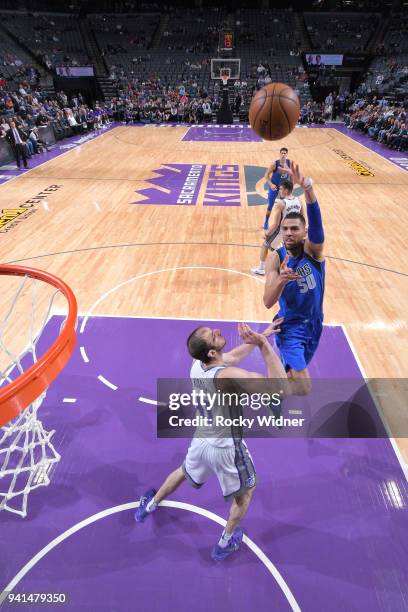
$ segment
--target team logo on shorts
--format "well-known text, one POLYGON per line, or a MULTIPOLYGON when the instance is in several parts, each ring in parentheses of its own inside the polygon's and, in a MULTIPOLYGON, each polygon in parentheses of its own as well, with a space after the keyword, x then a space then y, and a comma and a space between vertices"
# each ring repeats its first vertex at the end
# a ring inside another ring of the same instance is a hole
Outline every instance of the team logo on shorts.
POLYGON ((250 476, 245 482, 245 487, 250 488, 254 486, 256 480, 255 475, 250 476))

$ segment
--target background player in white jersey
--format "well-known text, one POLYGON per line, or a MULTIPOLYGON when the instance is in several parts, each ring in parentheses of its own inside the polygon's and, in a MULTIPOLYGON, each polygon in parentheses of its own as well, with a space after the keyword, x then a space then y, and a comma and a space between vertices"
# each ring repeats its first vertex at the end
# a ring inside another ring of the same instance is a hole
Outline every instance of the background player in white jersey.
POLYGON ((281 147, 279 154, 280 154, 280 158, 270 165, 265 174, 265 180, 268 185, 268 202, 266 215, 263 228, 266 232, 268 228, 269 220, 275 201, 279 194, 279 187, 281 182, 289 178, 287 171, 291 163, 287 157, 288 155, 288 151, 287 147, 281 147))
MULTIPOLYGON (((216 474, 226 501, 233 499, 227 523, 219 541, 212 550, 212 559, 222 560, 239 548, 243 535, 240 522, 246 513, 256 484, 256 475, 251 456, 245 443, 240 436, 234 436, 233 431, 216 433, 217 437, 202 437, 209 434, 208 428, 197 428, 183 464, 171 473, 158 490, 151 489, 142 496, 134 518, 138 522, 143 522, 148 515, 156 509, 160 502, 174 491, 186 480, 196 488, 200 488, 212 473, 216 474)), ((238 329, 240 336, 244 343, 227 353, 223 352, 226 341, 219 330, 206 327, 199 327, 191 333, 187 341, 187 346, 190 354, 194 359, 190 374, 194 389, 198 384, 208 393, 214 394, 225 385, 236 383, 238 388, 249 384, 248 379, 266 379, 262 374, 251 372, 235 366, 258 345, 267 369, 267 378, 286 378, 286 374, 279 358, 268 341, 267 336, 280 331, 281 319, 277 319, 262 334, 254 332, 245 324, 239 324, 238 329)))
POLYGON ((260 262, 258 267, 251 269, 251 272, 261 275, 265 275, 265 264, 269 250, 273 251, 281 246, 282 240, 281 231, 280 227, 283 220, 289 213, 294 212, 299 213, 305 216, 305 205, 299 198, 293 195, 294 184, 289 180, 284 180, 279 187, 279 195, 274 204, 269 222, 269 228, 265 233, 265 239, 261 247, 260 256, 260 262))

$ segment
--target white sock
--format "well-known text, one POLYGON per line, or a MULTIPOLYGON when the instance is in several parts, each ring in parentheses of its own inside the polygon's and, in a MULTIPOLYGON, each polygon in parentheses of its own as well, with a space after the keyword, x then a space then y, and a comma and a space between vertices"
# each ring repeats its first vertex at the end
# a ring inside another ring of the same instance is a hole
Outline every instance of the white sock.
POLYGON ((265 269, 265 263, 264 261, 260 261, 259 269, 263 269, 261 270, 265 269))
POLYGON ((154 501, 154 497, 147 505, 146 507, 146 511, 150 513, 151 512, 152 512, 157 509, 158 504, 154 501))
POLYGON ((221 548, 225 548, 227 546, 232 535, 233 534, 227 534, 224 530, 218 544, 221 548))

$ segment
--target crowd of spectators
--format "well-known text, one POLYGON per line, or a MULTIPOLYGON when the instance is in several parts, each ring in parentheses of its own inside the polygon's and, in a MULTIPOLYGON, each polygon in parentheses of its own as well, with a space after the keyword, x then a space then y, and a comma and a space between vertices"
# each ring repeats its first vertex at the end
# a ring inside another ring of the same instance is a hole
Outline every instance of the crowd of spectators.
POLYGON ((57 140, 101 128, 105 125, 109 124, 112 118, 112 110, 108 105, 97 103, 92 108, 85 103, 81 94, 74 95, 69 99, 63 91, 57 93, 54 97, 50 97, 39 88, 23 81, 18 86, 16 91, 10 91, 7 87, 7 83, 0 81, 0 138, 8 138, 10 129, 16 127, 21 135, 27 158, 42 153, 48 150, 47 142, 42 139, 39 128, 47 126, 51 127, 57 140))
POLYGON ((349 111, 344 117, 345 125, 352 129, 356 129, 365 133, 372 139, 382 143, 392 149, 405 152, 408 148, 408 136, 406 111, 403 104, 391 104, 384 98, 378 99, 375 97, 371 99, 363 98, 358 99, 350 106, 349 111))
POLYGON ((302 106, 300 116, 300 122, 302 125, 307 124, 314 124, 318 123, 322 124, 329 121, 342 119, 349 106, 353 103, 354 97, 350 94, 336 94, 331 92, 325 97, 324 101, 319 102, 310 100, 302 106))
MULTIPOLYGON (((212 121, 213 112, 219 107, 220 101, 219 93, 211 97, 205 92, 199 91, 193 96, 187 94, 185 84, 177 87, 164 86, 158 81, 128 83, 126 89, 121 90, 118 96, 109 101, 95 103, 92 107, 86 104, 80 92, 70 98, 62 91, 51 97, 39 88, 24 81, 18 84, 15 91, 10 91, 5 82, 0 89, 0 137, 5 139, 13 121, 24 136, 27 157, 45 151, 48 146, 39 139, 38 127, 47 126, 52 127, 56 140, 99 129, 113 121, 129 123, 161 123, 170 122, 199 123, 212 121)), ((238 87, 235 93, 235 100, 238 107, 242 104, 242 97, 238 87)))
MULTIPOLYGON (((119 90, 119 95, 111 100, 110 107, 115 119, 129 123, 163 123, 170 122, 199 123, 212 121, 213 113, 220 107, 220 95, 217 91, 211 96, 205 91, 200 89, 195 82, 183 82, 177 86, 173 86, 163 83, 160 78, 141 82, 137 80, 128 81, 124 87, 119 90)), ((237 104, 241 105, 242 98, 238 88, 235 94, 237 104)))
POLYGON ((359 87, 359 92, 364 95, 369 94, 373 92, 380 93, 386 92, 391 90, 395 91, 408 92, 408 54, 398 56, 375 58, 365 76, 364 80, 359 87))
MULTIPOLYGON (((0 64, 17 68, 12 85, 0 77, 0 138, 6 138, 12 123, 24 134, 27 155, 33 155, 45 151, 48 145, 40 139, 39 127, 48 126, 52 128, 57 140, 98 129, 114 121, 149 124, 172 123, 210 123, 221 104, 222 93, 219 83, 202 78, 202 73, 209 70, 209 59, 199 54, 210 41, 213 47, 216 37, 216 26, 209 26, 208 39, 199 35, 194 43, 187 41, 187 33, 178 25, 162 33, 163 56, 164 76, 156 70, 154 52, 146 48, 147 37, 126 21, 109 24, 103 16, 93 21, 95 30, 105 34, 116 34, 113 42, 107 42, 101 54, 110 57, 111 80, 117 93, 111 100, 88 105, 80 93, 69 98, 63 91, 50 96, 39 87, 39 71, 20 60, 19 56, 11 53, 0 56, 0 64), (118 63, 123 52, 129 53, 129 44, 132 51, 132 67, 146 66, 146 73, 142 78, 135 69, 135 74, 118 63), (177 38, 185 39, 182 45, 184 53, 177 73, 168 69, 176 60, 172 41, 177 38)), ((309 101, 301 107, 300 123, 308 125, 343 118, 348 127, 366 132, 368 136, 398 150, 407 150, 406 114, 402 106, 389 106, 384 97, 368 99, 366 93, 359 90, 359 96, 329 93, 322 102, 309 101)), ((230 100, 235 115, 244 120, 254 90, 277 80, 276 73, 282 68, 279 56, 271 55, 258 63, 248 62, 246 69, 242 71, 242 80, 236 81, 231 89, 230 100)), ((40 57, 48 65, 45 49, 60 41, 54 39, 64 36, 56 30, 49 41, 49 31, 55 17, 36 18, 33 32, 38 48, 32 50, 45 53, 40 57)), ((397 76, 400 84, 408 81, 408 65, 393 57, 385 57, 387 75, 371 74, 382 83, 397 76)), ((307 80, 307 75, 300 63, 284 67, 293 78, 298 94, 307 80)), ((331 27, 342 32, 342 27, 335 16, 329 18, 331 27)), ((65 34, 70 34, 72 24, 64 20, 65 34)), ((353 28, 359 34, 360 24, 353 21, 353 28)), ((318 68, 319 75, 325 71, 325 66, 318 68)), ((51 57, 49 68, 58 58, 51 57)), ((65 52, 65 43, 58 52, 65 52)))

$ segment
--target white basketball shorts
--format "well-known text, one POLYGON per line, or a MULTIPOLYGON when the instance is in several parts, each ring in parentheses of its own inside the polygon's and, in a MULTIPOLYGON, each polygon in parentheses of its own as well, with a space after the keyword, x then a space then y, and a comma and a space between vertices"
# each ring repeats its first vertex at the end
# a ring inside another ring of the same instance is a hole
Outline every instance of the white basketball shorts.
POLYGON ((239 496, 247 490, 254 487, 256 483, 256 473, 252 458, 244 441, 235 441, 233 446, 221 448, 208 443, 206 439, 193 438, 182 467, 185 476, 193 487, 200 488, 207 480, 212 472, 216 475, 226 501, 239 496))

